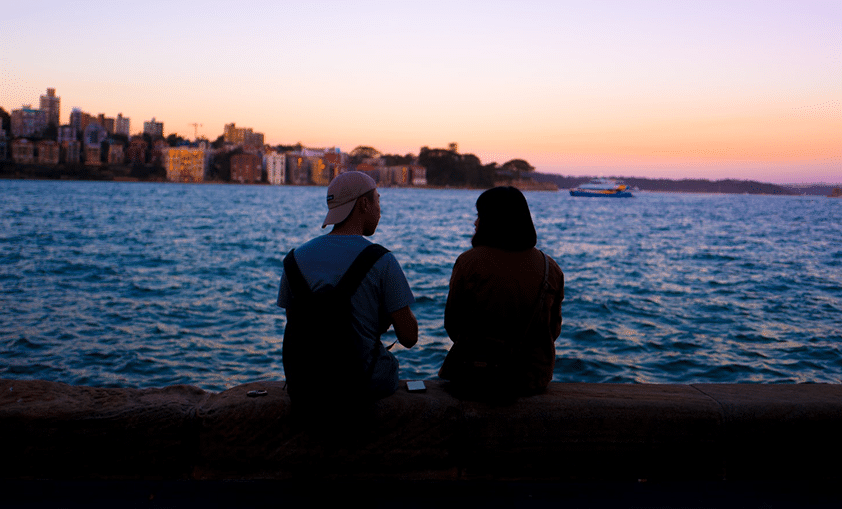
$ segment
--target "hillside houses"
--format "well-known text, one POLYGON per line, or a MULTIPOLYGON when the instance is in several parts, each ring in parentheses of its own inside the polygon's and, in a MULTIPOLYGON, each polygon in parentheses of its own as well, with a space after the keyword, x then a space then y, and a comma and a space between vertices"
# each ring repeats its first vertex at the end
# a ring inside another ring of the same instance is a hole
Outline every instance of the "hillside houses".
POLYGON ((384 158, 369 158, 361 162, 337 148, 286 147, 265 145, 265 135, 249 127, 239 127, 233 122, 222 126, 222 134, 213 144, 207 140, 188 141, 173 133, 165 137, 165 124, 154 117, 142 123, 143 132, 130 136, 131 120, 120 113, 114 118, 101 113, 95 115, 76 107, 71 110, 68 124, 59 125, 61 98, 52 87, 41 98, 41 107, 36 109, 29 104, 4 116, 0 132, 0 166, 10 162, 19 173, 20 167, 35 166, 46 171, 50 178, 84 178, 94 172, 97 178, 148 179, 195 183, 204 182, 227 182, 247 184, 288 185, 314 185, 325 186, 339 173, 352 170, 366 171, 382 186, 426 186, 426 169, 418 164, 389 166, 384 158))

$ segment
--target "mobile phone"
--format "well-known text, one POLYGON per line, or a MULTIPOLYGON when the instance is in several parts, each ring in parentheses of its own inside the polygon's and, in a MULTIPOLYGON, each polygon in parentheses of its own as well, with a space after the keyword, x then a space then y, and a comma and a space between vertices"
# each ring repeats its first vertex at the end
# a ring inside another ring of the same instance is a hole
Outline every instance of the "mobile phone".
POLYGON ((407 381, 407 388, 408 392, 423 392, 427 389, 423 381, 407 381))

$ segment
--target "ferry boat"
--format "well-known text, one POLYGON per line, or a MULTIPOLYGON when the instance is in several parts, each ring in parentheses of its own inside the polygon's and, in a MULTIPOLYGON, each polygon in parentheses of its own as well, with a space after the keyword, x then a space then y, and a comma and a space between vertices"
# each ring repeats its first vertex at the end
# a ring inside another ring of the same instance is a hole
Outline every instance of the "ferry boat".
POLYGON ((634 197, 631 191, 626 185, 622 184, 615 180, 603 178, 595 178, 588 182, 570 190, 571 196, 588 197, 613 197, 617 198, 624 197, 634 197))

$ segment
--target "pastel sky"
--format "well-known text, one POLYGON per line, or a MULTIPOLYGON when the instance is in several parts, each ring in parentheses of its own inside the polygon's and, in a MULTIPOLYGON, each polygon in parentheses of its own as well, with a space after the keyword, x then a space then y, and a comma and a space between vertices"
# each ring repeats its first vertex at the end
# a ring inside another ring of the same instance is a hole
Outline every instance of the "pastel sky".
POLYGON ((0 26, 0 106, 9 112, 27 103, 36 106, 49 86, 61 97, 61 122, 67 122, 72 108, 113 117, 120 113, 131 118, 132 133, 153 117, 164 123, 164 131, 193 139, 195 122, 200 136, 215 140, 227 122, 265 133, 267 143, 341 148, 344 152, 365 144, 391 154, 418 153, 422 146, 437 148, 456 142, 461 153, 474 153, 485 163, 524 158, 542 172, 576 175, 635 176, 657 178, 750 179, 777 183, 842 181, 842 0, 489 1, 176 1, 43 1, 4 4, 0 26))

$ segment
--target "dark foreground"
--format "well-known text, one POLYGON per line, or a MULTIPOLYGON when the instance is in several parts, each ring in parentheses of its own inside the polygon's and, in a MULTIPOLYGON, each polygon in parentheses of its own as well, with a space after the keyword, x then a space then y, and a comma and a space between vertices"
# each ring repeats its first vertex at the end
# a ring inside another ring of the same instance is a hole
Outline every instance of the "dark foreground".
POLYGON ((318 432, 293 420, 282 382, 251 383, 216 394, 185 386, 138 390, 79 387, 44 381, 0 380, 0 451, 0 507, 232 507, 305 506, 358 501, 376 507, 462 507, 468 504, 495 507, 834 507, 842 505, 842 385, 715 385, 552 384, 547 393, 507 404, 466 401, 453 397, 442 382, 428 380, 426 393, 400 393, 379 402, 360 429, 348 436, 349 416, 331 415, 318 432), (247 397, 254 388, 267 390, 267 396, 247 397))
POLYGON ((0 506, 10 509, 55 508, 180 508, 353 507, 356 503, 371 508, 472 508, 476 507, 505 508, 688 508, 838 508, 842 503, 839 488, 829 483, 792 482, 788 483, 762 482, 672 482, 650 483, 624 482, 559 482, 469 481, 453 482, 431 481, 374 481, 364 482, 334 481, 315 484, 287 481, 0 481, 0 506))

